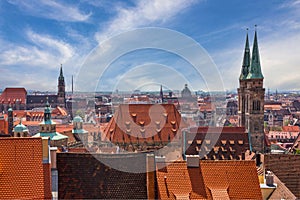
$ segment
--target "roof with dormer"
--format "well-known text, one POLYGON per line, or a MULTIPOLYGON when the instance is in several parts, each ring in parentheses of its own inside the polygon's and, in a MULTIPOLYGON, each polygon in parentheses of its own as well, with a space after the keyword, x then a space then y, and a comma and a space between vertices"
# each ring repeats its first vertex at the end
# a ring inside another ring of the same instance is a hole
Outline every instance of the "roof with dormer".
POLYGON ((26 98, 27 92, 25 88, 5 88, 5 89, 0 96, 0 103, 5 104, 11 103, 12 104, 19 102, 21 104, 25 104, 26 102, 26 98))
POLYGON ((179 161, 168 164, 165 168, 157 169, 157 182, 159 199, 262 199, 262 196, 258 179, 256 166, 254 161, 199 161, 198 167, 189 167, 185 161, 179 161))
POLYGON ((113 117, 110 121, 104 132, 105 140, 109 140, 115 143, 117 142, 132 143, 138 143, 142 144, 144 142, 150 143, 161 142, 168 142, 173 140, 180 131, 180 127, 184 126, 184 123, 181 119, 180 114, 176 108, 173 104, 122 104, 115 113, 113 117))

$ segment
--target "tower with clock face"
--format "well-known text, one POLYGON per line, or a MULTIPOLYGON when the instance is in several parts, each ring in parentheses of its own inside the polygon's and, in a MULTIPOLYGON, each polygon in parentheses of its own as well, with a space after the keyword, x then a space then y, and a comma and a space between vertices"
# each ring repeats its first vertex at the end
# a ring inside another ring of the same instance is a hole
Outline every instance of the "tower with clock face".
POLYGON ((246 42, 242 70, 239 80, 241 86, 238 88, 239 122, 239 126, 245 126, 249 136, 250 150, 259 152, 264 153, 264 100, 265 90, 263 87, 263 82, 264 78, 262 74, 261 69, 257 37, 257 32, 255 31, 254 41, 252 53, 252 59, 250 53, 248 37, 247 33, 246 42))

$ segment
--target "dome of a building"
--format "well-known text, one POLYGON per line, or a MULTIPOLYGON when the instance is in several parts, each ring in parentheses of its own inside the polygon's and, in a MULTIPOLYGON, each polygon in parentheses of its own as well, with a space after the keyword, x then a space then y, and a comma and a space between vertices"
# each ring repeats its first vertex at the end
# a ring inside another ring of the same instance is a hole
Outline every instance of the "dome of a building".
POLYGON ((190 89, 189 89, 187 84, 185 84, 185 88, 183 89, 181 93, 182 97, 191 97, 192 96, 191 93, 190 89))
POLYGON ((81 117, 77 115, 77 116, 74 117, 73 122, 83 122, 82 118, 81 117))
POLYGON ((16 132, 28 132, 28 128, 26 126, 21 123, 21 120, 20 123, 17 125, 15 127, 13 131, 16 132))

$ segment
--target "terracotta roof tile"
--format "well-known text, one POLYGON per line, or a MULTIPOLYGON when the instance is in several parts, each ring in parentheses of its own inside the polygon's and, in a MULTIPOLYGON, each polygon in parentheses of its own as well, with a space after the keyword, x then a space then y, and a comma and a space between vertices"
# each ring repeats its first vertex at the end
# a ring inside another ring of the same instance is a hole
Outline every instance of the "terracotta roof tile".
POLYGON ((256 166, 254 161, 205 161, 200 162, 202 172, 205 185, 212 191, 213 189, 218 194, 222 193, 226 190, 228 193, 230 199, 262 199, 262 196, 259 183, 256 166))
POLYGON ((179 128, 182 124, 181 117, 175 106, 172 104, 161 104, 159 108, 154 107, 157 105, 149 104, 131 104, 127 105, 120 105, 118 109, 104 131, 104 134, 107 140, 109 140, 115 143, 119 142, 130 143, 134 143, 138 142, 141 143, 145 142, 149 143, 158 142, 168 142, 174 139, 176 134, 180 132, 179 128), (149 117, 149 112, 152 114, 149 117))
POLYGON ((1 184, 0 191, 0 199, 18 199, 23 198, 38 199, 51 198, 51 191, 50 168, 50 164, 43 164, 42 139, 40 138, 0 138, 0 180, 1 184))
POLYGON ((157 178, 158 194, 160 199, 175 199, 179 197, 193 199, 262 199, 262 196, 258 179, 256 167, 254 161, 200 161, 199 167, 187 167, 186 162, 178 162, 170 163, 165 167, 157 170, 157 178))
POLYGON ((0 97, 0 102, 3 103, 12 103, 16 101, 20 101, 23 104, 27 103, 26 102, 26 98, 27 92, 25 88, 5 88, 5 89, 2 93, 0 97))
POLYGON ((300 132, 300 127, 298 126, 283 126, 282 129, 283 132, 300 132))

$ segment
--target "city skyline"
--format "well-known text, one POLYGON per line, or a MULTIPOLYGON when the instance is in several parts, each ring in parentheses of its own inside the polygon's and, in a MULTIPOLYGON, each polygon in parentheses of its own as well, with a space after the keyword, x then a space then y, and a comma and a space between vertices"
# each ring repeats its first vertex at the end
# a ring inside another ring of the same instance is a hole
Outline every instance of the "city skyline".
MULTIPOLYGON (((245 39, 248 27, 250 46, 253 46, 254 24, 258 24, 258 43, 261 59, 262 71, 265 77, 265 88, 269 88, 273 91, 300 90, 297 82, 300 77, 297 54, 300 50, 298 44, 300 40, 300 22, 299 17, 300 1, 253 1, 249 2, 231 1, 222 2, 202 1, 116 1, 112 3, 108 1, 63 1, 25 1, 12 0, 0 2, 0 27, 0 67, 1 65, 0 88, 11 87, 24 87, 28 90, 56 91, 60 64, 62 64, 66 81, 67 92, 71 90, 71 75, 76 76, 85 60, 92 50, 111 37, 126 31, 138 28, 155 27, 170 29, 184 34, 199 43, 213 60, 223 79, 224 89, 235 91, 238 86, 238 79, 241 69, 245 39)), ((103 90, 109 90, 124 71, 124 67, 148 64, 149 60, 139 59, 139 56, 150 55, 152 63, 175 67, 185 67, 186 63, 165 52, 145 50, 119 60, 114 64, 119 64, 120 69, 106 77, 107 82, 103 90)), ((174 88, 181 90, 185 83, 174 80, 174 88)), ((141 82, 144 74, 138 74, 141 82)), ((194 88, 190 90, 201 90, 206 88, 194 88)), ((161 74, 152 74, 156 77, 161 74)))

